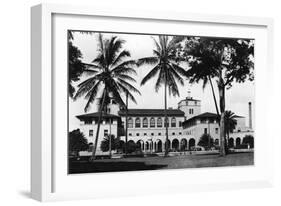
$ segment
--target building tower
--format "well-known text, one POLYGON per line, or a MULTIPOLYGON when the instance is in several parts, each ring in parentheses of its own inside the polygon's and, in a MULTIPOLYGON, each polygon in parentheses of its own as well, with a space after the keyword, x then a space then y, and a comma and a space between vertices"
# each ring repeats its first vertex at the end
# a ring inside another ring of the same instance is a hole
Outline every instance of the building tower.
POLYGON ((179 102, 178 105, 178 109, 184 112, 185 114, 185 120, 189 119, 200 114, 201 114, 201 101, 196 99, 193 99, 190 94, 191 93, 189 89, 188 94, 188 96, 184 99, 179 102))

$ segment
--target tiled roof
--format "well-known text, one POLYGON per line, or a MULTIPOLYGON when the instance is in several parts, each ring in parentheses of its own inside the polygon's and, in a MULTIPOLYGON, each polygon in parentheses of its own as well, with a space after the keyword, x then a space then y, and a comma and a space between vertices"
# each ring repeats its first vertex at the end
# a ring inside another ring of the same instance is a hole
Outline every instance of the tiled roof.
MULTIPOLYGON (((129 109, 128 112, 128 116, 164 116, 165 112, 165 110, 163 109, 129 109)), ((178 109, 167 109, 167 115, 170 116, 180 116, 184 117, 184 112, 178 109)), ((124 110, 120 110, 118 114, 121 116, 125 116, 126 115, 126 111, 124 110)))
MULTIPOLYGON (((77 118, 81 120, 90 118, 95 119, 97 119, 99 116, 99 112, 94 112, 96 113, 90 113, 76 116, 77 118)), ((103 111, 102 116, 103 119, 108 118, 113 118, 117 119, 115 118, 120 118, 119 116, 105 113, 103 111)))
POLYGON ((214 113, 206 112, 201 114, 200 114, 196 116, 192 116, 194 117, 188 119, 183 122, 183 124, 184 124, 193 120, 197 119, 212 118, 218 118, 218 115, 214 113))

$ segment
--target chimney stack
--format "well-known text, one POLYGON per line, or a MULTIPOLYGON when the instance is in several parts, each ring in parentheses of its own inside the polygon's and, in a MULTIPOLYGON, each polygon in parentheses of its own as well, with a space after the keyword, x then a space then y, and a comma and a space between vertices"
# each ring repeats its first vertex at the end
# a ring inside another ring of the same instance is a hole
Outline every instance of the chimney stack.
POLYGON ((252 129, 252 106, 251 102, 247 103, 249 104, 249 128, 252 129))

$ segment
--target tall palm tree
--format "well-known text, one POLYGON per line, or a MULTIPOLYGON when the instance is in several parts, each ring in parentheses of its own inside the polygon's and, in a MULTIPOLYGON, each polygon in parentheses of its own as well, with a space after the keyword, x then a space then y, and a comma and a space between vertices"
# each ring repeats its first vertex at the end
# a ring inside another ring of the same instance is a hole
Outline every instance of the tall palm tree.
POLYGON ((168 134, 167 101, 167 88, 170 95, 179 96, 179 92, 177 84, 184 85, 184 81, 182 76, 184 76, 186 71, 178 64, 177 49, 177 45, 185 38, 177 36, 170 38, 164 35, 158 35, 158 42, 153 38, 156 47, 153 51, 154 56, 149 57, 145 57, 138 60, 138 65, 140 66, 146 64, 152 65, 154 66, 150 72, 141 80, 141 85, 143 85, 157 75, 157 80, 155 86, 155 91, 158 92, 161 86, 164 85, 164 102, 165 102, 164 106, 165 110, 164 114, 165 118, 164 124, 166 129, 166 135, 165 154, 166 157, 168 153, 168 134))
POLYGON ((237 124, 237 120, 235 119, 235 115, 232 111, 226 110, 225 113, 225 132, 227 136, 227 144, 225 145, 229 146, 229 135, 235 128, 237 124))
POLYGON ((94 160, 97 147, 100 125, 103 113, 106 107, 110 103, 110 99, 112 98, 122 107, 126 106, 121 96, 124 92, 132 101, 136 103, 136 101, 132 93, 132 92, 141 93, 129 82, 136 82, 134 78, 130 75, 134 75, 137 73, 133 67, 137 64, 134 60, 126 60, 130 56, 130 52, 126 50, 122 50, 123 45, 125 41, 120 39, 116 36, 106 39, 100 34, 98 36, 98 53, 96 58, 92 62, 92 64, 88 64, 88 68, 87 73, 91 76, 78 85, 78 90, 75 96, 75 100, 76 99, 83 96, 88 100, 84 108, 85 112, 89 110, 91 104, 96 100, 98 101, 98 108, 99 114, 97 131, 91 159, 94 160), (97 97, 99 93, 100 97, 98 99, 97 97))
POLYGON ((194 50, 194 44, 196 44, 197 39, 195 38, 189 38, 189 41, 187 41, 186 49, 185 50, 187 58, 187 61, 190 57, 190 55, 198 56, 200 52, 200 62, 191 60, 192 61, 188 61, 190 68, 186 73, 187 77, 193 77, 188 79, 191 84, 200 82, 201 80, 203 83, 203 89, 205 89, 207 84, 209 83, 211 87, 212 94, 214 102, 217 115, 220 116, 220 114, 219 110, 212 80, 215 76, 217 72, 216 67, 212 64, 214 61, 211 51, 207 50, 202 50, 200 51, 194 50))

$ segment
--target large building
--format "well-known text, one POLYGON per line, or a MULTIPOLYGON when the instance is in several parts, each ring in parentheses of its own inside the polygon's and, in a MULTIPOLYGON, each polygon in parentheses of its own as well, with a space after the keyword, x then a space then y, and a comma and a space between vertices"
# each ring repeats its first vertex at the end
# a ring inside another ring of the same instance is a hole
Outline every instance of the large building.
MULTIPOLYGON (((201 114, 201 101, 194 99, 191 97, 187 97, 178 103, 178 109, 168 108, 167 113, 167 122, 164 117, 165 111, 162 109, 128 109, 127 115, 128 125, 128 142, 134 142, 145 153, 163 152, 165 147, 166 137, 166 131, 165 124, 168 124, 168 146, 171 151, 179 151, 188 150, 193 146, 197 145, 201 136, 204 134, 208 134, 215 140, 215 144, 219 145, 219 130, 218 117, 216 114, 207 112, 201 114)), ((125 142, 126 110, 120 110, 119 107, 114 100, 111 100, 106 113, 104 113, 100 129, 98 141, 97 154, 102 154, 100 147, 101 141, 109 134, 119 137, 121 141, 125 142)), ((249 127, 246 126, 245 117, 239 116, 235 116, 237 123, 235 130, 230 135, 229 144, 232 148, 241 144, 246 135, 253 135, 251 114, 252 114, 250 102, 249 105, 249 127)), ((98 113, 91 113, 77 116, 77 118, 81 121, 80 128, 90 143, 94 143, 94 139, 97 131, 97 127, 98 113)))

